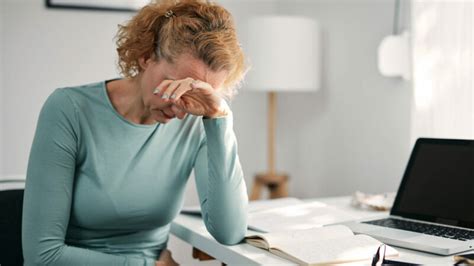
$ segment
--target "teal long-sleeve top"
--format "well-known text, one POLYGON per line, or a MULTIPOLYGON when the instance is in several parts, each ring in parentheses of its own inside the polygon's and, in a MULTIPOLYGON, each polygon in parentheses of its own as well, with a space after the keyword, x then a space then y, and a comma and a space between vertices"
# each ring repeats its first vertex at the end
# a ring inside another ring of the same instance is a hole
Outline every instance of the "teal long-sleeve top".
POLYGON ((116 111, 111 103, 106 90, 106 81, 81 86, 56 89, 47 99, 41 110, 29 158, 23 208, 22 241, 25 265, 154 265, 162 250, 166 248, 169 235, 170 224, 182 207, 186 183, 193 168, 205 226, 212 236, 222 244, 230 245, 238 243, 243 239, 247 228, 247 212, 248 196, 237 151, 237 144, 232 125, 232 115, 223 118, 209 119, 191 115, 182 120, 175 119, 166 124, 158 123, 151 125, 136 124, 127 120, 116 111))

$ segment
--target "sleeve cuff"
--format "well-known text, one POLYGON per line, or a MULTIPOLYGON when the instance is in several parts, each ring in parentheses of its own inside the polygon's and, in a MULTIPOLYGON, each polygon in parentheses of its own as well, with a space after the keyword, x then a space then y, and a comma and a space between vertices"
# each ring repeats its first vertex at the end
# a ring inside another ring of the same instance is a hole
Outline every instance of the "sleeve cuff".
POLYGON ((233 118, 232 113, 229 113, 228 115, 224 117, 214 118, 204 118, 202 119, 205 131, 207 134, 220 131, 221 130, 228 128, 232 128, 233 126, 233 118))

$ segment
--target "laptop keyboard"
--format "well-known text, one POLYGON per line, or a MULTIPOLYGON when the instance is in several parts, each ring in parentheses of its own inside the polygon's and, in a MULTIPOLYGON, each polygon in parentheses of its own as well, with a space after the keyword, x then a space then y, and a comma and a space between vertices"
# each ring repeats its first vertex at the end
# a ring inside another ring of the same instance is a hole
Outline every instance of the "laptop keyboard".
POLYGON ((390 218, 376 220, 363 222, 363 223, 392 228, 415 232, 436 236, 458 240, 463 241, 474 240, 474 231, 442 226, 438 225, 428 224, 410 221, 396 219, 390 218))

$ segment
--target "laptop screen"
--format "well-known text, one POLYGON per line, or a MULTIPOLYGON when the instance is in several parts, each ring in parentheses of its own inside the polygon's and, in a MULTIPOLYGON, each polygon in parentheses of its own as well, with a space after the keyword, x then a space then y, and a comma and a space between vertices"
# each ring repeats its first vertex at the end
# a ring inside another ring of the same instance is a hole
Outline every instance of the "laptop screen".
POLYGON ((405 217, 464 227, 474 228, 474 141, 462 140, 419 139, 414 148, 397 195, 391 214, 405 217))

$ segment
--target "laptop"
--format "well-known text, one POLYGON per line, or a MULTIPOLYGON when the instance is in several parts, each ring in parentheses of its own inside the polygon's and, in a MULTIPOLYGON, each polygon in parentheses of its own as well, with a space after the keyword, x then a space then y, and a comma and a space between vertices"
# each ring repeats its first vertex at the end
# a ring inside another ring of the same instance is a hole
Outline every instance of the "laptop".
POLYGON ((470 250, 474 248, 474 140, 458 140, 421 138, 417 140, 411 155, 389 216, 381 218, 351 222, 347 224, 355 233, 361 233, 372 236, 385 243, 395 246, 442 255, 449 255, 470 250))

